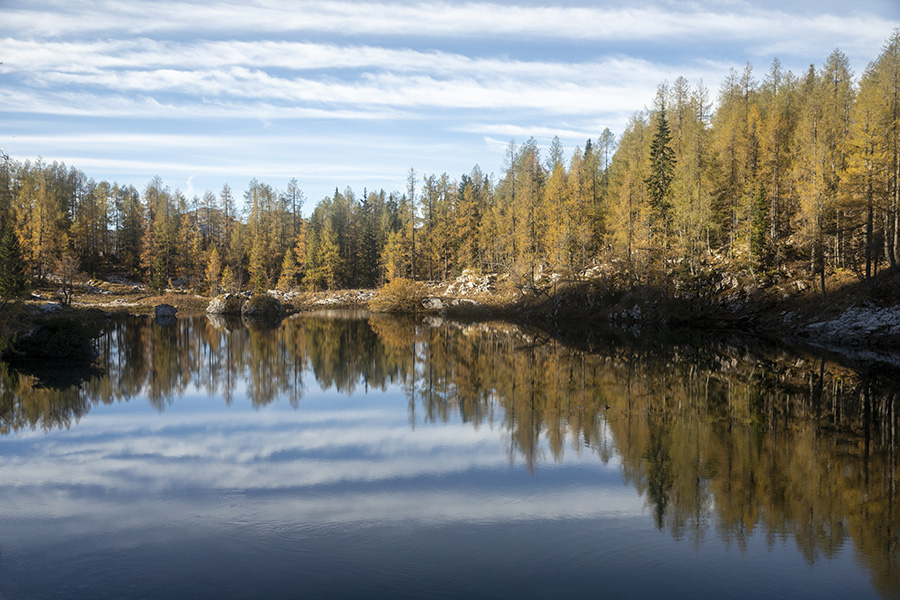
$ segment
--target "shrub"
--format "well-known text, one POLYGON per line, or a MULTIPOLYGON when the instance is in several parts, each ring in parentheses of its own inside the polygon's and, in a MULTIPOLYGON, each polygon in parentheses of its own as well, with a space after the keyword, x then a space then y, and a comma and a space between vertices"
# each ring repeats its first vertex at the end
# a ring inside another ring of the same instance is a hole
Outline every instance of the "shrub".
POLYGON ((420 311, 425 292, 420 283, 404 278, 395 278, 389 283, 379 289, 377 295, 369 301, 369 308, 375 312, 414 313, 420 311))

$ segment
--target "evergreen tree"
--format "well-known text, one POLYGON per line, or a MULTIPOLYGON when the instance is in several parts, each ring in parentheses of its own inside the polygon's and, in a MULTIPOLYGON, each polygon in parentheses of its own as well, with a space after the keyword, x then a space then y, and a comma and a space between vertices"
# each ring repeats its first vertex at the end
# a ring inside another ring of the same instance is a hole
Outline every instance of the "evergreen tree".
POLYGON ((12 227, 5 227, 0 246, 0 298, 4 303, 21 297, 28 290, 28 282, 25 271, 25 262, 18 239, 12 227))
POLYGON ((656 128, 650 147, 650 173, 645 181, 647 186, 650 205, 654 218, 662 225, 663 236, 667 235, 667 231, 671 206, 670 190, 672 185, 676 163, 674 151, 671 146, 672 140, 666 114, 665 105, 658 108, 656 128))
POLYGON ((765 268, 767 265, 771 248, 769 242, 769 207, 764 187, 760 183, 752 208, 752 216, 750 240, 750 248, 751 254, 757 266, 765 268))
POLYGON ((149 281, 151 289, 157 293, 162 293, 166 288, 168 280, 167 275, 166 260, 164 254, 158 254, 155 258, 152 267, 151 265, 150 282, 149 281))

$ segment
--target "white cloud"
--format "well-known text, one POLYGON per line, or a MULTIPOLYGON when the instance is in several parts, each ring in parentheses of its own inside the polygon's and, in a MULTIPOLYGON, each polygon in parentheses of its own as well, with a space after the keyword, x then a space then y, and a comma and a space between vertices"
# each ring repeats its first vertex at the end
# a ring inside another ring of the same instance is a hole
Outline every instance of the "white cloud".
POLYGON ((850 9, 836 3, 816 6, 816 10, 734 1, 631 3, 625 7, 607 2, 576 6, 450 1, 382 2, 254 0, 237 2, 102 0, 14 0, 0 8, 0 146, 19 156, 25 152, 62 159, 98 178, 155 173, 205 186, 203 175, 302 176, 325 184, 309 193, 313 199, 349 183, 401 182, 408 166, 437 173, 479 163, 489 172, 500 166, 490 140, 537 136, 543 142, 558 134, 570 148, 608 127, 620 134, 630 114, 651 104, 658 83, 684 76, 692 83, 702 80, 715 88, 731 67, 751 60, 761 74, 776 53, 787 68, 804 69, 811 61, 820 64, 837 45, 847 53, 859 74, 900 20, 875 2, 861 0, 850 9), (140 135, 148 128, 184 131, 184 135, 137 141, 135 148, 113 141, 103 155, 102 140, 79 148, 73 143, 98 130, 140 135), (23 141, 38 128, 62 130, 70 141, 45 138, 43 148, 23 141), (290 133, 297 140, 293 146, 281 139, 290 133), (14 144, 2 133, 20 136, 14 144))
MULTIPOLYGON (((532 68, 520 62, 508 63, 506 72, 500 62, 472 63, 471 75, 439 75, 420 73, 368 72, 353 80, 279 76, 246 67, 193 71, 174 69, 136 70, 112 70, 81 72, 48 71, 32 75, 36 85, 30 90, 0 92, 0 98, 8 110, 77 114, 97 114, 138 117, 148 115, 191 116, 264 115, 268 118, 409 118, 409 111, 485 109, 498 110, 529 109, 548 113, 590 115, 602 110, 615 112, 634 109, 634 97, 651 97, 658 82, 675 74, 640 61, 611 60, 593 64, 559 66, 537 63, 532 68)), ((700 77, 710 72, 694 70, 700 77)))
POLYGON ((765 10, 748 4, 693 3, 682 9, 655 3, 636 6, 522 6, 484 2, 289 2, 146 2, 111 0, 100 3, 56 1, 39 4, 34 8, 6 11, 7 27, 32 37, 95 35, 117 30, 133 35, 158 35, 164 32, 190 33, 194 35, 279 34, 325 33, 344 36, 378 35, 382 36, 475 38, 487 35, 494 37, 604 41, 643 40, 654 42, 677 39, 776 39, 790 35, 855 37, 880 43, 886 25, 884 17, 870 12, 836 19, 826 8, 813 14, 792 14, 787 10, 765 10))

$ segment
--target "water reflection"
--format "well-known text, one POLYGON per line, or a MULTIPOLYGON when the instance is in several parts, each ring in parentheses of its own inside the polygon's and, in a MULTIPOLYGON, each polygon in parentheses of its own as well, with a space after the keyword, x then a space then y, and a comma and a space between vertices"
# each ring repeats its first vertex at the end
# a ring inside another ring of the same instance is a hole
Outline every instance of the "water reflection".
MULTIPOLYGON (((441 447, 443 475, 471 469, 473 458, 454 464, 454 443, 476 448, 484 429, 503 431, 508 459, 521 462, 531 472, 590 456, 616 464, 620 473, 644 499, 654 526, 699 547, 713 536, 744 551, 754 536, 763 535, 769 548, 792 541, 809 565, 834 558, 849 543, 872 577, 873 588, 886 597, 900 596, 900 568, 896 446, 898 378, 890 368, 867 368, 809 354, 731 345, 625 343, 612 338, 573 342, 569 337, 503 323, 462 324, 339 313, 326 316, 296 316, 272 328, 205 318, 179 318, 174 325, 160 326, 150 319, 130 318, 112 322, 99 341, 100 358, 77 386, 48 385, 41 375, 0 366, 0 433, 71 428, 94 407, 146 397, 157 411, 165 411, 183 396, 201 393, 230 405, 236 396, 247 397, 257 411, 279 400, 298 408, 313 377, 316 388, 351 395, 372 390, 398 390, 406 397, 408 425, 377 427, 378 410, 354 412, 355 430, 309 418, 279 430, 275 421, 265 424, 267 445, 259 446, 260 431, 249 428, 218 437, 167 436, 165 440, 135 436, 127 452, 119 445, 107 455, 159 455, 184 461, 175 477, 208 489, 299 489, 311 486, 336 486, 345 480, 392 481, 436 469, 426 458, 441 447), (431 437, 427 447, 409 433, 427 424, 454 424, 443 440, 431 437), (366 449, 327 465, 308 458, 355 444, 366 449), (277 457, 306 456, 301 465, 277 457), (378 465, 365 457, 378 447, 378 465)), ((352 520, 396 513, 398 497, 369 491, 364 501, 352 495, 296 497, 290 510, 352 520)), ((526 519, 535 514, 566 516, 592 501, 583 497, 547 495, 531 508, 518 507, 526 519)), ((411 516, 437 504, 446 505, 450 522, 459 519, 467 500, 449 501, 450 488, 431 498, 418 496, 402 508, 411 516)), ((40 469, 58 485, 79 486, 50 457, 40 469)), ((484 519, 498 518, 502 497, 480 503, 484 519)), ((610 495, 593 514, 629 508, 610 495)), ((88 478, 99 485, 111 470, 105 464, 88 478)), ((16 481, 16 471, 6 468, 7 481, 16 481)))

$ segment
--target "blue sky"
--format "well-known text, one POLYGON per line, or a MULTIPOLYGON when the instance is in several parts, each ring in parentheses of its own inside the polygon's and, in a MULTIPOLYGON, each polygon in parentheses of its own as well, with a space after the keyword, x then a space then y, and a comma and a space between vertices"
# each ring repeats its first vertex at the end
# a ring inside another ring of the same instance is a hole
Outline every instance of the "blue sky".
POLYGON ((630 114, 651 104, 658 84, 684 75, 693 85, 703 81, 713 100, 728 70, 751 63, 760 80, 775 57, 797 74, 823 62, 835 47, 846 53, 857 75, 878 55, 886 39, 900 24, 900 2, 893 0, 744 2, 739 0, 632 2, 395 2, 248 0, 229 2, 177 0, 0 0, 0 148, 15 159, 60 160, 95 179, 131 184, 142 190, 154 174, 189 196, 218 191, 227 182, 239 196, 253 177, 281 189, 295 177, 308 198, 306 211, 336 188, 403 190, 411 166, 421 175, 448 173, 456 179, 477 164, 487 173, 499 173, 510 139, 520 143, 533 136, 545 147, 558 134, 568 154, 608 127, 618 136, 630 114))

